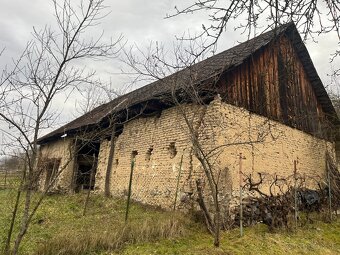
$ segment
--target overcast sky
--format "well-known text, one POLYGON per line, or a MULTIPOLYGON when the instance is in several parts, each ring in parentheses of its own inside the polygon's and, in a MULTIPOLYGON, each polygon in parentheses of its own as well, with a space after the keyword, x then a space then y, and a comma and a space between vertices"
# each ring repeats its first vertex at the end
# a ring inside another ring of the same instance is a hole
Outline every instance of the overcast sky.
MULTIPOLYGON (((156 1, 146 0, 128 0, 118 1, 108 0, 104 3, 109 6, 109 14, 102 23, 95 29, 98 31, 105 31, 106 38, 112 37, 115 38, 121 33, 130 44, 136 43, 141 48, 146 47, 150 41, 156 41, 170 45, 175 41, 175 35, 180 35, 188 30, 192 33, 198 32, 206 21, 204 15, 189 15, 183 16, 173 19, 164 19, 166 14, 173 12, 175 5, 179 6, 183 6, 191 0, 160 0, 156 1)), ((31 38, 32 28, 42 28, 47 24, 53 24, 54 20, 52 1, 48 0, 12 0, 8 1, 3 1, 0 10, 0 47, 6 49, 0 59, 0 67, 2 68, 21 53, 25 47, 26 42, 31 38)), ((338 43, 336 35, 328 35, 316 39, 319 43, 307 42, 307 47, 318 72, 325 85, 329 84, 329 78, 326 74, 330 73, 331 67, 329 60, 330 53, 334 52, 336 44, 338 43)), ((89 64, 91 68, 95 68, 104 81, 111 79, 113 86, 122 87, 129 79, 123 75, 117 74, 122 67, 122 63, 112 60, 104 63, 98 62, 89 64)), ((235 45, 244 40, 246 36, 241 36, 239 31, 234 31, 231 29, 225 32, 219 44, 218 51, 222 51, 235 45)), ((70 100, 67 104, 62 104, 62 108, 66 113, 62 114, 62 118, 59 122, 61 123, 73 118, 74 115, 70 114, 70 109, 74 108, 74 101, 70 100)), ((339 59, 338 63, 333 63, 334 67, 339 66, 339 59)), ((60 98, 58 102, 64 101, 60 98)))

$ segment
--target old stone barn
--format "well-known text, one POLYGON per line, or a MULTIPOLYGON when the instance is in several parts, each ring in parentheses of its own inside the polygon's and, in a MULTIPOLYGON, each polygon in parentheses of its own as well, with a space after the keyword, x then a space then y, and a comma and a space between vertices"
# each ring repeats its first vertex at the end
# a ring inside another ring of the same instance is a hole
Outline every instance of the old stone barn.
POLYGON ((315 185, 314 181, 322 179, 325 175, 326 168, 325 157, 326 152, 335 159, 335 144, 331 134, 332 127, 338 120, 330 99, 316 71, 305 46, 294 24, 289 23, 184 69, 163 79, 154 82, 117 98, 110 102, 100 106, 39 139, 40 149, 39 168, 44 170, 39 182, 41 189, 46 188, 57 177, 51 188, 63 191, 75 192, 85 189, 91 189, 116 196, 126 196, 131 175, 132 198, 137 201, 166 208, 181 207, 197 194, 196 179, 206 186, 206 180, 201 161, 197 158, 198 154, 204 157, 218 183, 222 198, 230 199, 238 192, 239 182, 240 152, 242 156, 242 175, 261 173, 288 176, 294 173, 294 160, 297 160, 297 173, 308 178, 309 185, 315 185))

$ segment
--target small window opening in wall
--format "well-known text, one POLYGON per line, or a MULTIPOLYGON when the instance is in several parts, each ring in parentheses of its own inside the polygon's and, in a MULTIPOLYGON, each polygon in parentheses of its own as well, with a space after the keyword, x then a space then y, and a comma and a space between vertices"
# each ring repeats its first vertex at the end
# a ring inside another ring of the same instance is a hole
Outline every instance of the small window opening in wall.
POLYGON ((117 159, 115 159, 115 165, 118 166, 119 162, 119 160, 117 159))
POLYGON ((146 161, 150 161, 153 151, 153 146, 152 146, 147 150, 146 155, 146 161))
POLYGON ((138 152, 139 151, 136 150, 132 151, 131 155, 131 159, 134 160, 138 154, 138 152))
POLYGON ((168 149, 170 156, 171 159, 175 157, 177 154, 177 150, 175 144, 175 142, 171 142, 168 148, 168 149))

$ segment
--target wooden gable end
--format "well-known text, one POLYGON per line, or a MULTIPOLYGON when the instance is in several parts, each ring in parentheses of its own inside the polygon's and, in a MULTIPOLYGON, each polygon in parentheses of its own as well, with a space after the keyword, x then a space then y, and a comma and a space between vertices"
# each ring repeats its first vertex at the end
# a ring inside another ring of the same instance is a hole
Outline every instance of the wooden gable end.
POLYGON ((222 75, 219 85, 223 99, 227 102, 240 107, 243 107, 253 112, 317 136, 321 137, 325 137, 325 127, 328 126, 328 121, 305 70, 291 42, 286 36, 282 35, 265 47, 257 51, 241 64, 228 72, 222 75))

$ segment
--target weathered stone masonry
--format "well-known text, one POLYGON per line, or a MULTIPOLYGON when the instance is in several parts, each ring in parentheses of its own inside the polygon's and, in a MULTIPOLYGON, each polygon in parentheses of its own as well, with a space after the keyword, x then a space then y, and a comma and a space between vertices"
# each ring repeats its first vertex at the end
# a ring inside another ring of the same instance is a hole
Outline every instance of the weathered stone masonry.
MULTIPOLYGON (((238 189, 238 156, 241 152, 245 158, 243 165, 245 174, 263 172, 270 174, 276 173, 281 176, 290 176, 293 172, 293 160, 298 159, 298 172, 307 176, 322 177, 325 171, 325 151, 334 152, 333 144, 300 131, 251 113, 246 110, 224 103, 219 100, 215 100, 207 107, 204 129, 200 131, 202 143, 206 146, 207 150, 221 145, 254 141, 262 135, 261 142, 245 145, 233 145, 222 147, 214 161, 223 172, 221 176, 226 176, 226 193, 238 189)), ((115 150, 111 180, 111 193, 116 196, 123 196, 127 190, 131 165, 131 158, 133 153, 137 152, 132 189, 132 197, 139 202, 170 208, 173 206, 176 190, 176 186, 182 154, 183 160, 179 189, 179 199, 185 199, 187 195, 195 192, 194 179, 199 178, 205 178, 199 163, 192 154, 190 139, 182 114, 174 107, 163 111, 160 117, 139 118, 131 121, 125 125, 122 134, 116 138, 115 150), (170 151, 175 148, 176 152, 170 151)), ((106 140, 101 142, 96 179, 96 190, 104 191, 105 173, 109 154, 110 142, 106 140)), ((189 104, 186 108, 186 113, 190 112, 193 117, 203 109, 189 104)))
MULTIPOLYGON (((327 150, 334 155, 334 147, 332 143, 312 136, 308 134, 252 113, 244 109, 227 104, 217 99, 208 104, 203 126, 200 131, 201 142, 207 150, 223 145, 254 141, 260 136, 265 137, 259 143, 226 146, 219 150, 219 154, 214 159, 224 181, 221 187, 228 195, 238 190, 238 156, 241 152, 245 158, 243 162, 243 170, 245 174, 263 172, 270 174, 276 173, 282 176, 290 176, 293 172, 293 160, 298 159, 298 173, 314 177, 322 177, 325 172, 325 154, 327 150)), ((163 111, 159 117, 138 118, 125 124, 123 131, 116 139, 111 178, 111 193, 115 196, 124 196, 127 191, 131 166, 132 153, 136 153, 132 190, 132 198, 143 203, 160 206, 168 209, 173 207, 181 159, 183 154, 183 160, 178 192, 178 201, 179 205, 195 192, 195 179, 204 177, 200 164, 193 154, 188 129, 182 114, 176 106, 163 111)), ((72 140, 69 138, 44 145, 41 149, 41 158, 61 158, 59 169, 64 168, 55 186, 58 190, 71 190, 74 173, 74 161, 69 159, 72 140)), ((104 139, 100 145, 96 178, 95 189, 104 192, 105 173, 107 168, 110 145, 110 141, 104 139)), ((198 113, 202 112, 203 106, 186 105, 185 112, 192 119, 197 118, 198 113)), ((44 177, 40 179, 44 181, 44 177)))

